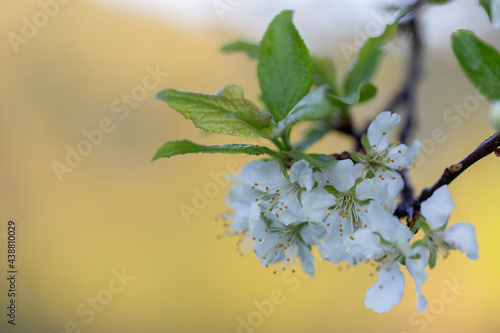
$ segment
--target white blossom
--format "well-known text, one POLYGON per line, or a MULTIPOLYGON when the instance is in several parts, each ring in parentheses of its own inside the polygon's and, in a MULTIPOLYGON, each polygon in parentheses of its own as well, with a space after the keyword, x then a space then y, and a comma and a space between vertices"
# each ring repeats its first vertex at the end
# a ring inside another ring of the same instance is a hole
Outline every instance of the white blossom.
POLYGON ((282 173, 281 167, 277 162, 271 161, 259 161, 251 162, 243 167, 241 180, 253 189, 259 190, 262 194, 254 198, 260 208, 262 216, 267 216, 274 215, 281 222, 286 225, 296 222, 304 222, 305 218, 302 213, 302 209, 299 198, 303 190, 310 191, 314 185, 313 173, 312 169, 306 161, 302 160, 293 164, 290 170, 290 175, 285 177, 282 173))
POLYGON ((303 199, 304 215, 311 222, 324 222, 328 234, 321 240, 320 250, 323 258, 333 262, 340 262, 349 257, 342 244, 344 238, 351 237, 357 230, 367 227, 366 206, 371 201, 383 202, 387 197, 387 184, 375 179, 354 178, 353 162, 349 160, 341 160, 329 168, 321 169, 314 173, 314 178, 318 183, 318 187, 305 194, 303 199))
POLYGON ((398 142, 389 145, 389 137, 394 126, 401 122, 401 116, 385 111, 378 115, 368 128, 367 135, 365 138, 366 142, 364 146, 367 154, 357 154, 356 157, 364 166, 364 173, 371 176, 384 180, 393 181, 391 193, 398 193, 403 189, 404 183, 399 173, 397 172, 410 167, 417 155, 421 143, 417 140, 410 148, 405 145, 398 142))
POLYGON ((421 205, 421 213, 431 228, 431 232, 428 236, 428 246, 444 254, 449 250, 458 249, 462 252, 466 253, 468 258, 474 260, 478 258, 478 247, 475 230, 475 227, 468 222, 457 223, 446 228, 450 215, 455 206, 450 194, 448 186, 444 185, 438 189, 425 201, 421 205))
POLYGON ((404 291, 405 280, 404 275, 401 271, 400 265, 405 265, 415 282, 418 298, 417 306, 419 311, 425 310, 427 303, 426 299, 421 293, 421 285, 427 278, 426 268, 428 261, 428 250, 421 247, 412 248, 408 242, 414 237, 409 228, 394 216, 373 202, 368 207, 369 215, 371 222, 369 227, 358 232, 351 238, 344 241, 347 251, 359 261, 368 260, 373 260, 378 273, 377 280, 374 286, 368 289, 365 300, 365 305, 377 312, 384 312, 388 311, 401 301, 404 291))

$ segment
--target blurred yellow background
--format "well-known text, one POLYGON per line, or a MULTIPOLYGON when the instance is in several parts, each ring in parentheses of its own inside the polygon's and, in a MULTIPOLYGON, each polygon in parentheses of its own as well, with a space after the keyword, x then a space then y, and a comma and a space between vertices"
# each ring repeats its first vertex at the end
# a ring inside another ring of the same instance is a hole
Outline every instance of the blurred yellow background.
MULTIPOLYGON (((182 205, 192 206, 195 193, 214 183, 211 173, 220 173, 234 164, 239 170, 250 158, 237 156, 207 155, 184 156, 150 163, 150 158, 165 141, 186 139, 205 144, 250 142, 225 136, 206 135, 154 96, 164 87, 212 93, 231 82, 244 87, 247 98, 257 101, 256 64, 242 55, 222 55, 218 47, 238 35, 229 29, 181 28, 129 11, 117 10, 84 1, 66 3, 34 36, 19 43, 17 54, 9 39, 10 32, 20 35, 24 17, 31 17, 41 9, 36 0, 0 4, 0 30, 3 38, 0 50, 0 182, 0 281, 1 332, 260 332, 497 332, 500 322, 499 254, 500 214, 498 208, 500 159, 490 156, 474 166, 449 187, 457 205, 451 222, 470 221, 477 227, 480 257, 475 263, 458 252, 439 262, 422 288, 431 306, 425 314, 417 314, 413 280, 407 277, 404 300, 389 313, 377 314, 364 307, 364 293, 375 281, 368 266, 338 270, 336 265, 320 262, 314 280, 301 275, 277 274, 261 266, 252 254, 241 257, 236 249, 237 238, 215 238, 225 230, 215 218, 226 211, 224 192, 228 184, 219 187, 198 212, 185 220, 179 210, 182 205), (7 324, 6 227, 9 218, 18 224, 18 310, 16 327, 7 324), (53 165, 66 164, 68 150, 79 148, 89 153, 57 176, 53 165), (95 134, 100 125, 109 131, 93 137, 98 144, 84 147, 85 131, 95 134), (125 94, 138 97, 128 105, 125 94), (449 284, 459 283, 463 289, 450 289, 449 284), (268 306, 278 294, 279 304, 268 306)), ((426 53, 417 136, 424 144, 424 155, 412 173, 418 190, 432 184, 447 165, 457 162, 493 132, 487 120, 488 104, 477 98, 447 47, 426 53), (466 102, 473 106, 453 122, 442 119, 445 111, 466 102), (436 143, 432 133, 436 128, 444 131, 446 139, 436 143)), ((404 74, 405 53, 398 42, 375 79, 381 93, 375 101, 356 110, 357 120, 373 116, 386 102, 404 74)), ((350 142, 340 135, 331 135, 311 149, 318 152, 334 152, 349 148, 350 142)), ((340 74, 348 64, 334 44, 314 51, 327 56, 332 50, 340 74)), ((482 37, 499 46, 498 29, 482 37)))

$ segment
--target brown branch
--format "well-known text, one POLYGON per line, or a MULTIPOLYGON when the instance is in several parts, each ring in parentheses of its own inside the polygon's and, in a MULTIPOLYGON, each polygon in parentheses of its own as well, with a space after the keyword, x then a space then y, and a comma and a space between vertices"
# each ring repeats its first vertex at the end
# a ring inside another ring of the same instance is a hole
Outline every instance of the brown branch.
POLYGON ((461 161, 446 168, 437 182, 432 187, 424 189, 418 199, 418 204, 419 204, 427 199, 439 188, 444 185, 448 185, 449 184, 471 166, 484 157, 499 150, 500 144, 500 131, 483 142, 469 155, 461 161))
MULTIPOLYGON (((448 185, 468 168, 481 159, 495 152, 495 156, 500 157, 500 133, 499 131, 483 142, 469 155, 459 162, 451 165, 445 169, 443 173, 435 184, 429 188, 425 188, 417 198, 413 199, 413 192, 404 192, 409 190, 406 185, 404 190, 403 188, 402 197, 402 201, 395 211, 395 215, 400 218, 407 217, 410 222, 414 212, 419 211, 421 203, 433 195, 433 193, 443 185, 448 185)), ((404 178, 404 173, 402 174, 406 184, 407 179, 404 178)))
MULTIPOLYGON (((417 111, 417 89, 419 80, 421 76, 422 58, 422 41, 420 31, 420 27, 418 19, 418 9, 422 3, 417 1, 412 13, 413 16, 404 24, 400 24, 400 29, 407 32, 410 36, 410 46, 409 50, 410 56, 407 75, 402 88, 400 92, 396 94, 388 104, 384 110, 393 111, 402 106, 406 106, 406 117, 403 129, 400 134, 400 141, 408 145, 408 139, 411 135, 414 128, 414 124, 417 111)), ((401 201, 396 210, 396 215, 400 217, 406 216, 411 217, 413 213, 414 191, 413 186, 405 170, 400 173, 404 182, 404 187, 401 194, 401 201)))

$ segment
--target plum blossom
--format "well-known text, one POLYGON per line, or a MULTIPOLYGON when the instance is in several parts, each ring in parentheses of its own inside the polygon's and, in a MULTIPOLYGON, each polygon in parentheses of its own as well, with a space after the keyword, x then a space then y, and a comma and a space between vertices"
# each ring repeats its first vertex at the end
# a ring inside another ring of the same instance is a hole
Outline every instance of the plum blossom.
POLYGON ((359 261, 368 260, 373 260, 378 274, 376 283, 366 292, 365 305, 377 312, 384 312, 388 311, 401 301, 404 291, 405 280, 404 275, 401 271, 400 266, 405 265, 410 274, 414 278, 418 297, 418 307, 419 311, 425 310, 427 303, 426 299, 421 293, 421 284, 428 278, 425 270, 428 260, 428 250, 422 247, 412 248, 409 242, 413 238, 413 234, 408 227, 391 214, 373 202, 369 205, 368 209, 371 222, 370 227, 360 231, 353 237, 344 241, 347 251, 359 261))
POLYGON ((426 200, 421 205, 421 214, 426 220, 431 229, 428 232, 426 240, 430 249, 437 251, 446 256, 448 251, 457 249, 466 254, 469 259, 475 260, 479 257, 478 252, 478 247, 475 230, 474 226, 468 222, 457 223, 447 227, 447 224, 451 213, 455 206, 450 194, 448 186, 444 185, 438 189, 426 200))
POLYGON ((418 152, 421 143, 417 141, 410 147, 398 142, 389 145, 389 137, 393 127, 401 122, 401 116, 385 111, 378 115, 368 128, 367 134, 363 139, 363 145, 367 154, 355 154, 356 159, 363 163, 363 170, 366 175, 370 177, 375 177, 384 180, 395 181, 394 189, 398 192, 402 190, 404 184, 398 172, 411 166, 418 152))
POLYGON ((313 170, 306 161, 302 160, 292 164, 289 175, 283 175, 281 167, 277 162, 271 161, 259 161, 251 162, 243 167, 241 179, 246 184, 252 188, 259 191, 260 195, 252 199, 258 203, 262 216, 267 216, 274 215, 281 222, 286 225, 296 222, 302 222, 306 220, 301 212, 302 208, 299 199, 303 190, 310 191, 314 185, 313 170))
POLYGON ((405 276, 402 270, 406 269, 413 278, 417 295, 417 310, 424 311, 428 303, 422 292, 422 285, 427 279, 426 267, 434 268, 438 253, 446 257, 450 250, 459 249, 471 259, 478 259, 478 249, 474 226, 467 222, 447 226, 450 215, 455 206, 447 186, 442 186, 420 205, 420 211, 416 211, 411 229, 394 215, 397 204, 396 200, 403 187, 403 180, 399 172, 412 164, 420 144, 417 140, 411 147, 397 143, 389 144, 388 138, 393 127, 400 122, 401 116, 384 111, 371 124, 364 139, 365 155, 359 154, 352 157, 358 164, 349 159, 334 161, 321 167, 313 166, 305 160, 294 161, 288 172, 281 162, 266 160, 251 162, 244 166, 238 179, 239 183, 228 190, 227 204, 233 211, 223 216, 223 220, 231 220, 228 234, 242 236, 238 246, 242 254, 253 251, 263 266, 272 266, 275 273, 280 270, 290 269, 295 273, 298 259, 303 271, 311 276, 315 275, 315 259, 312 252, 317 247, 322 260, 337 263, 346 262, 348 266, 371 261, 377 276, 375 284, 366 291, 365 306, 377 312, 387 312, 400 302, 404 294, 405 276), (413 234, 422 229, 423 236, 416 241, 413 234))
POLYGON ((279 219, 272 215, 268 216, 261 216, 257 203, 252 204, 253 211, 250 218, 250 235, 254 245, 253 250, 263 266, 268 266, 272 264, 281 262, 280 266, 273 272, 290 267, 295 273, 296 265, 296 258, 300 259, 303 271, 309 275, 314 276, 315 270, 314 263, 314 259, 311 253, 311 244, 306 242, 309 240, 314 241, 313 231, 309 226, 307 222, 298 222, 285 225, 279 219))
POLYGON ((305 194, 303 200, 304 214, 309 221, 325 223, 327 234, 321 241, 320 251, 325 259, 337 263, 349 258, 342 244, 343 239, 350 237, 359 229, 368 227, 365 206, 372 200, 382 202, 388 197, 387 184, 375 179, 354 178, 353 162, 349 160, 341 160, 329 168, 321 169, 314 173, 314 178, 318 183, 318 187, 305 194))

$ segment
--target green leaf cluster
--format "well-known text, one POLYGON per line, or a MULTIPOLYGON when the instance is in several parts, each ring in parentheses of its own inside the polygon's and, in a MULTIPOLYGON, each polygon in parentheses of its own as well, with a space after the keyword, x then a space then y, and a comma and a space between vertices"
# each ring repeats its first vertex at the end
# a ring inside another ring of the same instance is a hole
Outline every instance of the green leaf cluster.
POLYGON ((293 11, 285 10, 275 17, 268 27, 260 43, 256 44, 244 41, 238 41, 227 44, 222 49, 223 53, 241 52, 258 61, 257 73, 262 94, 261 99, 264 105, 260 107, 244 97, 243 89, 235 85, 228 85, 213 95, 168 89, 159 92, 157 97, 186 118, 192 121, 195 126, 208 132, 243 137, 263 137, 269 140, 275 145, 275 149, 251 145, 233 145, 203 146, 187 141, 167 142, 157 153, 153 159, 191 153, 226 153, 265 154, 288 163, 292 160, 306 159, 314 166, 325 165, 336 162, 333 157, 306 154, 302 152, 331 130, 332 119, 342 117, 348 113, 350 106, 367 101, 376 95, 377 89, 371 82, 385 52, 385 46, 394 36, 397 30, 398 19, 387 26, 380 36, 369 38, 352 60, 346 72, 343 84, 339 85, 335 67, 331 59, 311 56, 307 47, 292 21, 293 11), (304 121, 314 122, 302 141, 292 145, 290 141, 291 129, 298 123, 304 121))

